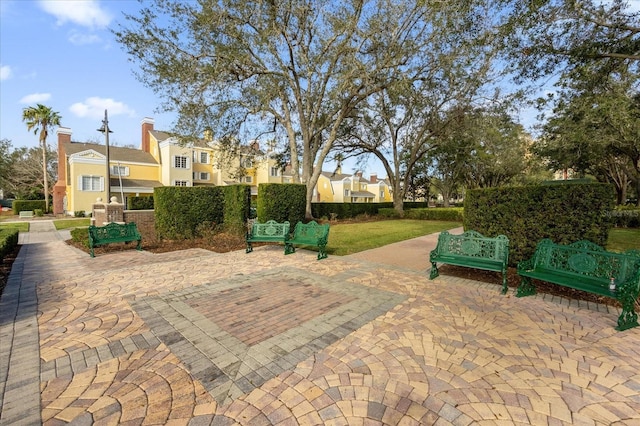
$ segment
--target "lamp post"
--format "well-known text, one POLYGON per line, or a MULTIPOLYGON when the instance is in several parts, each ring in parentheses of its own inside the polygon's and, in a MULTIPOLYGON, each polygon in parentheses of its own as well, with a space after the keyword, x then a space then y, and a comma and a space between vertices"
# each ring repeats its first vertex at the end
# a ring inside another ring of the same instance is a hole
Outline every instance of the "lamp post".
POLYGON ((109 133, 113 133, 109 128, 107 111, 105 108, 105 116, 103 122, 102 127, 96 130, 105 135, 106 155, 106 176, 105 180, 106 198, 107 198, 106 203, 110 203, 110 166, 109 143, 109 133))

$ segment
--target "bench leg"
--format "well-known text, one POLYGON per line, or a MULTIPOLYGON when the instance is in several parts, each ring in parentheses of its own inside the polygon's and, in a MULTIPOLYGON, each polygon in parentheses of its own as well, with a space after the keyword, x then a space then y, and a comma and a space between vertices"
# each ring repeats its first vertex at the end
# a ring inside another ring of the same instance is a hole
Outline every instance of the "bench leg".
POLYGON ((529 277, 522 277, 521 282, 517 289, 516 296, 517 297, 523 297, 532 295, 536 294, 536 289, 534 285, 532 285, 531 280, 529 277))
POLYGON ((251 242, 247 242, 247 246, 245 251, 246 253, 247 254, 252 252, 253 250, 251 242))
POLYGON ((141 242, 141 240, 137 240, 137 245, 136 250, 141 251, 142 251, 141 242))
POLYGON ((292 245, 294 244, 286 243, 285 244, 284 254, 286 255, 290 254, 295 253, 295 247, 292 245))
POLYGON ((618 319, 617 324, 616 330, 622 331, 639 326, 638 325, 638 317, 635 311, 635 295, 631 294, 623 294, 619 299, 622 305, 622 311, 618 319))
POLYGON ((439 271, 438 271, 436 262, 432 262, 432 267, 430 273, 430 280, 432 280, 439 276, 439 271))
POLYGON ((324 245, 319 245, 319 250, 318 254, 317 259, 318 260, 326 259, 328 256, 326 252, 326 246, 324 245))
POLYGON ((501 294, 507 294, 508 290, 507 279, 507 272, 508 271, 504 270, 502 272, 503 279, 502 284, 502 289, 501 294))

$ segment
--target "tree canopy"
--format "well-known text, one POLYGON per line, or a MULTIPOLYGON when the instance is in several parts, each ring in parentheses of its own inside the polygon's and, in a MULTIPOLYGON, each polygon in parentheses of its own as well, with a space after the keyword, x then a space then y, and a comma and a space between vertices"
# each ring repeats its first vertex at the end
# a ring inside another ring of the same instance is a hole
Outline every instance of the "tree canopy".
POLYGON ((358 114, 358 107, 375 95, 417 82, 437 93, 439 81, 457 81, 483 57, 482 46, 490 46, 497 33, 487 25, 488 18, 498 16, 491 8, 503 2, 491 0, 462 2, 452 9, 447 2, 435 1, 364 0, 236 1, 231 0, 190 2, 167 0, 142 9, 139 14, 129 15, 116 33, 116 37, 140 68, 138 78, 162 97, 162 108, 179 112, 176 132, 196 137, 206 128, 212 129, 217 141, 258 138, 265 134, 286 140, 294 177, 307 184, 307 213, 310 217, 310 200, 324 161, 340 134, 345 122, 358 114), (475 53, 468 50, 470 41, 476 41, 475 53))

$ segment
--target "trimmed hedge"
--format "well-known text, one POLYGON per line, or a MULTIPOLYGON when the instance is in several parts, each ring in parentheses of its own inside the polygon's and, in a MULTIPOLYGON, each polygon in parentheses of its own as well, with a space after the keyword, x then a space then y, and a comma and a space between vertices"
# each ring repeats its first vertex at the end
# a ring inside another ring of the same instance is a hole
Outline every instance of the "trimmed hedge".
POLYGON ((154 210, 154 200, 153 196, 139 196, 137 197, 128 197, 128 203, 127 210, 154 210))
MULTIPOLYGON (((444 221, 463 221, 463 217, 464 209, 460 207, 452 207, 450 208, 417 208, 405 210, 404 215, 405 219, 429 220, 444 221)), ((395 209, 381 208, 378 214, 381 216, 394 218, 399 217, 395 209)))
POLYGON ((250 187, 246 185, 236 185, 227 187, 163 187, 155 188, 154 193, 155 227, 159 238, 174 239, 188 239, 197 237, 203 224, 207 227, 215 227, 221 224, 233 229, 240 223, 244 224, 248 216, 250 199, 250 187))
POLYGON ((224 195, 223 221, 226 230, 231 232, 244 233, 245 229, 245 224, 250 215, 251 199, 251 190, 249 185, 232 185, 220 187, 224 195))
POLYGON ((6 255, 12 253, 15 248, 18 244, 19 231, 15 229, 0 229, 0 261, 2 261, 6 255))
POLYGON ((20 211, 33 211, 37 209, 44 211, 46 210, 46 200, 14 200, 12 203, 12 209, 15 214, 19 214, 20 211))
POLYGON ((544 238, 549 238, 559 244, 568 244, 585 239, 602 246, 606 245, 610 224, 609 216, 614 204, 613 188, 610 184, 592 183, 574 183, 568 184, 479 189, 467 191, 464 210, 464 229, 477 231, 486 236, 492 237, 502 233, 510 239, 510 266, 515 266, 520 261, 531 257, 538 242, 544 238))
POLYGON ((300 184, 272 184, 259 184, 257 200, 257 220, 262 223, 271 220, 278 222, 290 221, 292 229, 299 222, 305 222, 306 196, 306 185, 300 184))
MULTIPOLYGON (((384 202, 382 203, 312 203, 312 213, 314 217, 319 218, 325 217, 330 218, 332 214, 336 214, 338 219, 354 218, 364 214, 373 216, 378 215, 381 209, 393 209, 393 202, 384 202)), ((406 210, 418 208, 427 208, 427 202, 406 202, 403 204, 406 214, 406 210)))
POLYGON ((610 216, 613 227, 632 228, 640 228, 640 209, 636 207, 617 206, 615 209, 610 212, 610 216))

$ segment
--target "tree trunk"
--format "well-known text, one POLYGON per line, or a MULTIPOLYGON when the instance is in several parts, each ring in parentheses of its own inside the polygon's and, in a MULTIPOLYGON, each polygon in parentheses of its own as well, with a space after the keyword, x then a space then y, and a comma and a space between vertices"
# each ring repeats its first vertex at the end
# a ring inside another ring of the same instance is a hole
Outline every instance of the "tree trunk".
POLYGON ((45 200, 45 204, 44 213, 48 213, 49 203, 49 191, 48 182, 47 159, 47 155, 46 140, 42 140, 42 145, 43 169, 43 180, 45 200))

